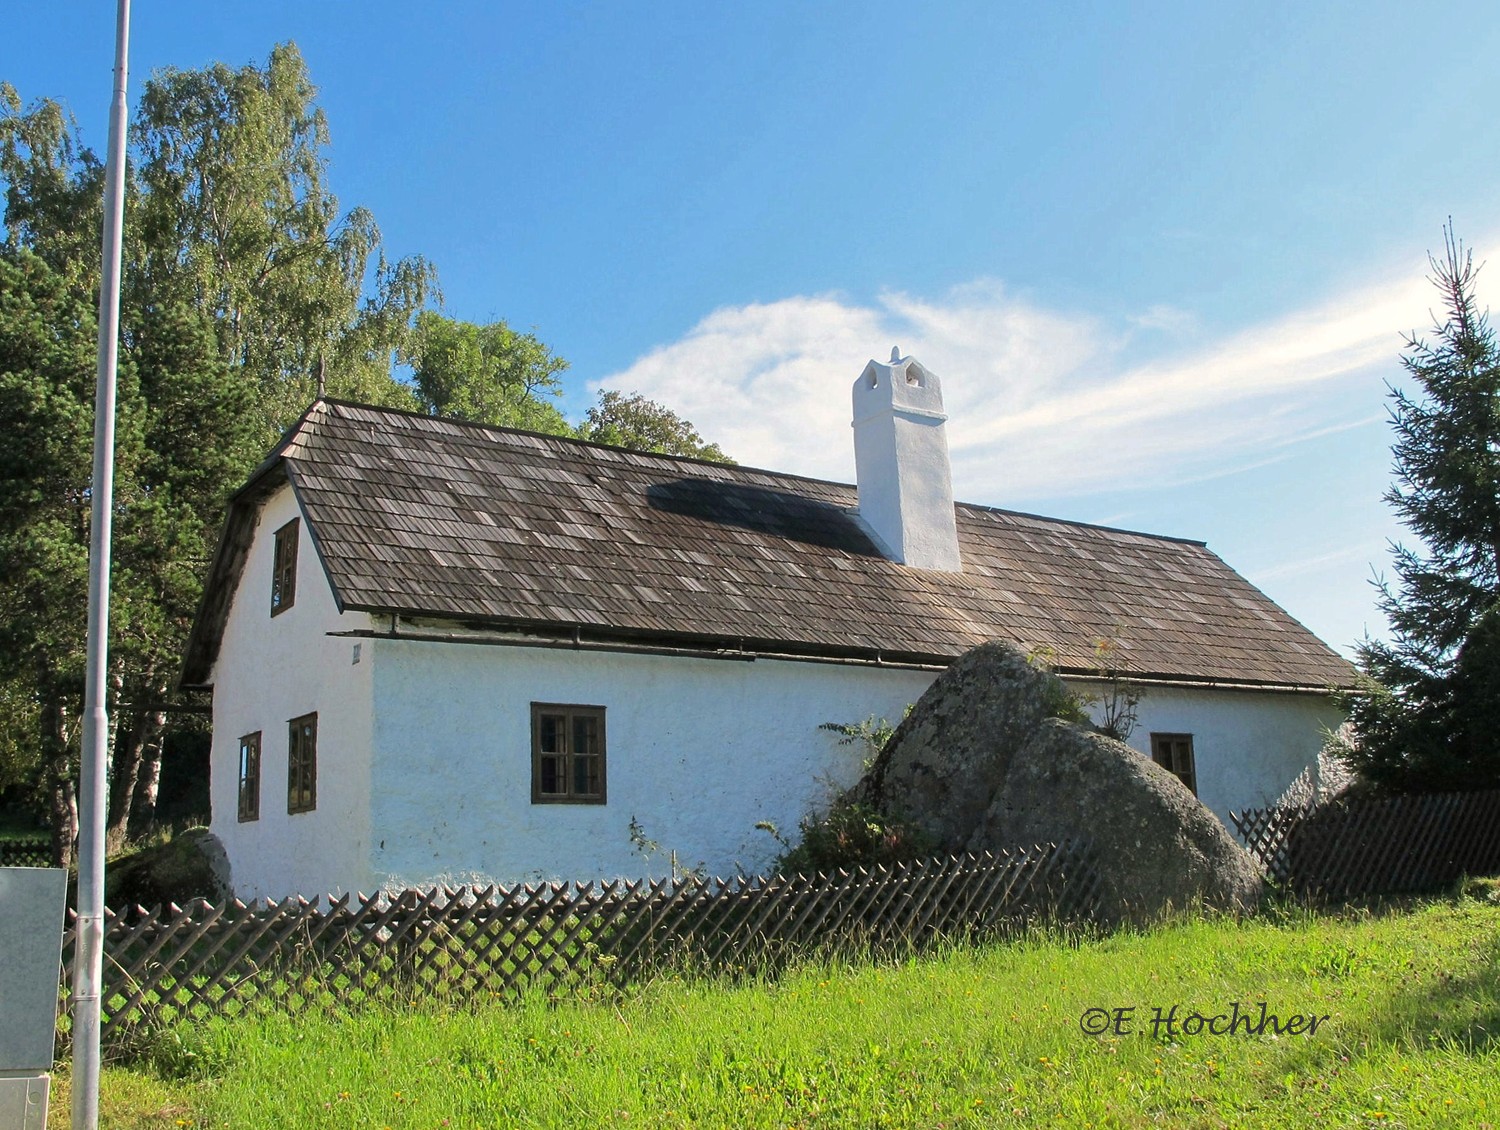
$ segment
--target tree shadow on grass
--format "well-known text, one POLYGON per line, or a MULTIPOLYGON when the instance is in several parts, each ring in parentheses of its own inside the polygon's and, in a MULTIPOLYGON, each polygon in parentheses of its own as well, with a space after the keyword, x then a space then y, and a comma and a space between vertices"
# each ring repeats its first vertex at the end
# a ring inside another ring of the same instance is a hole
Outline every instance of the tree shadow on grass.
POLYGON ((1466 972, 1437 971, 1436 977, 1403 978, 1370 1019, 1375 1037, 1395 1043, 1436 1044, 1448 1045, 1469 1055, 1483 1055, 1500 1047, 1500 911, 1495 912, 1496 935, 1489 940, 1466 972))

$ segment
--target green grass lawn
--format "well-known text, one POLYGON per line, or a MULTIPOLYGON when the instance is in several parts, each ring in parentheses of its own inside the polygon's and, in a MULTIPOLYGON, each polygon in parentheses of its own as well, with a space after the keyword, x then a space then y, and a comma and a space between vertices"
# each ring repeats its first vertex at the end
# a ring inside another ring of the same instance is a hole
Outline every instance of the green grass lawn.
MULTIPOLYGON (((1500 905, 1467 897, 1384 913, 1183 922, 1079 943, 1048 936, 894 964, 837 964, 803 968, 772 982, 661 981, 621 1001, 539 1001, 461 1011, 425 1007, 290 1019, 274 1016, 162 1033, 151 1061, 107 1069, 103 1086, 104 1126, 411 1128, 470 1127, 1208 1127, 1500 1127, 1500 974, 1500 905), (1258 1022, 1261 1002, 1285 1024, 1293 1015, 1320 1017, 1315 1032, 1170 1032, 1151 1018, 1176 1006, 1177 1027, 1195 1011, 1226 1028, 1235 1006, 1258 1022), (1080 1022, 1087 1009, 1134 1009, 1118 1033, 1084 1034, 1080 1022)), ((65 1127, 64 1101, 51 1114, 65 1127)))

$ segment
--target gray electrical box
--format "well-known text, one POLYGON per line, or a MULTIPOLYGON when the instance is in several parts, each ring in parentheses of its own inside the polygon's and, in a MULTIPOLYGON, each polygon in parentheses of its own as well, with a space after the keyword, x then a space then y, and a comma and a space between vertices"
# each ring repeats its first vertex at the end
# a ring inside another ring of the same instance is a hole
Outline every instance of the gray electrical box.
POLYGON ((0 867, 0 1130, 42 1130, 45 1126, 50 1072, 53 1060, 60 982, 61 945, 66 905, 66 872, 60 869, 0 867))

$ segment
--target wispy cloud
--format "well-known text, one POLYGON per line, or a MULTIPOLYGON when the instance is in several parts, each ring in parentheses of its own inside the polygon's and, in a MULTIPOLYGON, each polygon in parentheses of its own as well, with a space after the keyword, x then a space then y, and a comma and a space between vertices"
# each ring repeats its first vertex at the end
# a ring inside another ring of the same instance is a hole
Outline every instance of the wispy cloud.
POLYGON ((1337 571, 1342 574, 1347 572, 1346 566, 1369 567, 1370 547, 1363 543, 1357 545, 1343 547, 1333 551, 1297 560, 1285 562, 1269 568, 1248 573, 1246 579, 1257 585, 1299 577, 1324 571, 1337 571))
POLYGON ((890 290, 865 305, 832 293, 715 310, 678 341, 663 345, 598 385, 641 392, 666 403, 744 463, 848 481, 853 475, 852 442, 848 437, 850 387, 869 357, 885 358, 894 343, 943 377, 956 489, 961 498, 988 503, 1190 479, 1274 457, 1274 449, 1369 421, 1380 399, 1379 372, 1395 373, 1401 329, 1425 326, 1434 296, 1422 270, 1414 268, 1266 322, 1184 351, 1182 336, 1195 325, 1191 312, 1156 306, 1114 322, 1076 311, 1051 310, 1012 293, 996 280, 979 280, 934 298, 890 290))
POLYGON ((1196 328, 1198 319, 1192 312, 1164 304, 1156 304, 1144 311, 1129 318, 1130 324, 1141 329, 1162 331, 1177 334, 1196 328))

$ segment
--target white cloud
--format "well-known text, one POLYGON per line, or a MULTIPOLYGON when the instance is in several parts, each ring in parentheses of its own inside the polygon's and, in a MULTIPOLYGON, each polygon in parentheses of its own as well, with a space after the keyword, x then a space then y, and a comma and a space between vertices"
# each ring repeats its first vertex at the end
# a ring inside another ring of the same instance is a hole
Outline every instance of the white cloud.
POLYGON ((1194 324, 1191 312, 1153 306, 1114 326, 1088 314, 1050 310, 1011 294, 996 280, 979 280, 934 298, 889 291, 864 305, 831 293, 715 310, 678 341, 660 347, 595 386, 638 391, 667 404, 743 463, 851 482, 850 388, 869 357, 885 359, 895 344, 943 378, 957 495, 967 500, 1004 505, 1022 498, 1179 481, 1274 457, 1274 448, 1367 421, 1381 399, 1380 371, 1395 375, 1401 329, 1426 325, 1434 294, 1422 271, 1414 269, 1183 353, 1175 335, 1194 324), (1126 361, 1152 343, 1162 350, 1156 360, 1126 361))
POLYGON ((1130 324, 1141 329, 1162 331, 1175 334, 1182 333, 1196 328, 1198 319, 1192 312, 1164 304, 1156 304, 1139 314, 1129 317, 1130 324))

